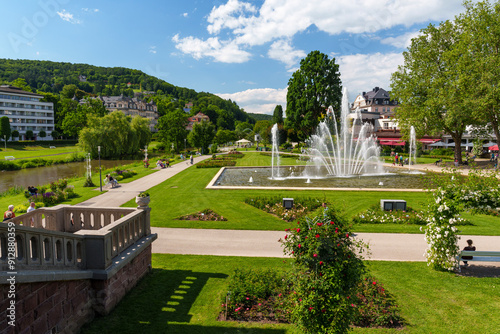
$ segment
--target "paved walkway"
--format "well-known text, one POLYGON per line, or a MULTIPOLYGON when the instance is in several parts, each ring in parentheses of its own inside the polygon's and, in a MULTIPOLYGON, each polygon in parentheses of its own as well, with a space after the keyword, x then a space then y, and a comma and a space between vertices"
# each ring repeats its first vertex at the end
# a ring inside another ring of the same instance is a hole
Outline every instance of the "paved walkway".
MULTIPOLYGON (((278 240, 284 237, 285 232, 275 231, 224 230, 204 229, 158 228, 153 226, 152 232, 158 234, 158 238, 153 244, 153 253, 185 254, 231 256, 266 257, 283 257, 283 251, 278 240)), ((424 254, 427 247, 423 234, 360 233, 353 235, 370 245, 370 254, 364 257, 373 260, 402 261, 425 261, 424 254)), ((103 194, 78 204, 83 206, 110 207, 117 207, 134 198, 137 194, 165 181, 180 172, 192 166, 187 159, 186 162, 182 162, 129 183, 123 183, 103 194)), ((500 236, 463 236, 459 243, 460 248, 465 247, 467 239, 472 239, 478 250, 493 251, 498 251, 500 243, 500 236)), ((432 166, 426 165, 416 165, 415 169, 426 169, 440 171, 439 167, 432 166)), ((193 158, 195 163, 211 157, 206 155, 193 158)))
MULTIPOLYGON (((182 171, 192 166, 189 161, 189 158, 183 162, 178 163, 166 168, 131 182, 127 183, 120 183, 116 188, 106 188, 107 192, 83 202, 77 205, 91 207, 118 207, 136 197, 140 192, 145 191, 161 183, 182 171)), ((196 163, 209 158, 212 156, 207 155, 194 157, 194 163, 196 163)))

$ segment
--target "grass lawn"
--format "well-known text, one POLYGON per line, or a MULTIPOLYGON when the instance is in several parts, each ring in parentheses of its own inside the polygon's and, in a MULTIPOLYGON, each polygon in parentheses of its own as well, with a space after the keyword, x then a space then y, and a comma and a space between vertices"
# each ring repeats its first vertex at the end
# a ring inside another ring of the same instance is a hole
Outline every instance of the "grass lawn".
POLYGON ((18 147, 12 148, 7 147, 7 150, 3 149, 0 152, 0 159, 4 160, 6 156, 13 156, 17 159, 27 159, 37 157, 42 157, 46 159, 63 159, 68 158, 74 153, 83 153, 78 146, 72 145, 67 145, 63 146, 57 146, 53 150, 47 147, 39 146, 27 146, 23 148, 18 147))
MULTIPOLYGON (((199 333, 243 333, 296 334, 300 333, 293 325, 228 322, 220 322, 216 320, 221 308, 221 297, 227 293, 226 278, 237 268, 288 268, 289 264, 283 264, 283 259, 153 254, 153 273, 142 280, 122 301, 110 315, 97 319, 83 329, 81 333, 178 333, 182 334, 199 333)), ((375 329, 355 328, 352 333, 500 333, 500 299, 497 291, 500 285, 500 278, 482 277, 461 277, 452 273, 432 271, 425 263, 385 262, 372 261, 367 263, 370 271, 396 299, 401 313, 407 324, 404 329, 375 329)))
MULTIPOLYGON (((428 193, 397 192, 324 191, 318 190, 298 191, 264 190, 210 190, 204 189, 219 169, 208 168, 189 168, 166 181, 148 190, 151 196, 151 225, 157 227, 231 229, 248 230, 282 230, 289 228, 290 224, 249 205, 244 203, 246 198, 254 196, 268 196, 279 195, 285 197, 315 197, 324 198, 331 203, 344 210, 349 218, 375 204, 380 202, 380 199, 405 199, 413 209, 425 209, 428 193), (228 219, 228 221, 205 222, 197 221, 175 220, 181 216, 194 213, 205 209, 210 209, 228 219)), ((473 222, 474 226, 461 226, 462 233, 476 235, 500 235, 500 218, 491 216, 481 215, 469 216, 465 217, 473 222)), ((421 233, 417 225, 383 224, 365 224, 353 226, 356 232, 412 233, 421 233)), ((247 158, 261 161, 269 158, 256 153, 256 157, 247 158)), ((135 201, 131 200, 123 206, 136 207, 135 201)), ((246 156, 240 160, 245 163, 246 156)))

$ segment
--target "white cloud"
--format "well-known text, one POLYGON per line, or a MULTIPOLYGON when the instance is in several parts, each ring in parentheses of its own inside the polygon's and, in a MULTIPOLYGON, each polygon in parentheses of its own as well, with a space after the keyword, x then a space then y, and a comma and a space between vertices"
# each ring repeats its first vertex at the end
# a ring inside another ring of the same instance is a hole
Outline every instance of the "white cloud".
POLYGON ((282 62, 289 68, 293 67, 299 61, 307 55, 305 51, 301 50, 295 50, 292 46, 288 40, 278 40, 271 45, 268 54, 269 58, 277 60, 282 62))
POLYGON ((99 9, 95 8, 96 9, 86 8, 82 8, 82 11, 87 12, 95 12, 93 13, 99 12, 99 9))
POLYGON ((286 100, 287 88, 282 89, 264 88, 257 89, 251 89, 240 92, 225 94, 215 94, 224 99, 230 99, 236 103, 247 112, 251 113, 272 114, 277 104, 282 105, 283 109, 286 109, 286 100))
POLYGON ((60 12, 57 12, 57 13, 62 20, 65 21, 69 22, 73 24, 78 24, 82 23, 81 21, 75 18, 74 19, 74 15, 68 12, 64 9, 60 12))
POLYGON ((186 12, 187 13, 183 13, 182 16, 186 18, 188 17, 188 13, 186 12))
POLYGON ((389 37, 381 40, 381 44, 391 45, 398 48, 403 49, 405 49, 409 47, 411 43, 411 39, 416 37, 420 35, 419 31, 413 31, 399 36, 393 37, 389 37))
POLYGON ((149 48, 149 52, 155 54, 157 53, 156 46, 150 46, 149 48))
POLYGON ((233 41, 221 41, 216 37, 211 38, 204 40, 192 37, 180 38, 176 34, 172 39, 176 44, 176 48, 198 60, 206 56, 213 57, 216 61, 226 63, 242 63, 248 61, 252 55, 248 52, 240 49, 240 47, 233 41))
MULTIPOLYGON (((427 22, 431 20, 438 21, 451 18, 462 10, 462 0, 424 0, 418 1, 376 0, 353 0, 344 2, 327 0, 311 0, 305 2, 301 0, 265 0, 259 9, 251 1, 229 0, 224 4, 213 7, 207 18, 207 31, 214 36, 204 40, 194 37, 178 38, 177 47, 184 52, 198 59, 204 57, 212 57, 219 61, 219 56, 214 56, 214 49, 210 47, 200 47, 196 53, 180 44, 195 43, 199 46, 212 43, 219 40, 219 35, 224 34, 225 44, 232 45, 233 50, 241 50, 242 45, 248 50, 253 46, 262 45, 273 42, 268 56, 283 61, 289 68, 293 58, 283 59, 283 54, 277 54, 276 48, 283 45, 283 39, 290 39, 296 34, 304 31, 314 25, 318 30, 333 35, 342 33, 369 34, 399 25, 410 26, 416 23, 427 22)), ((242 62, 251 58, 246 50, 244 60, 231 58, 229 62, 242 62)), ((401 45, 402 41, 387 39, 386 43, 401 45)), ((288 44, 292 51, 293 46, 288 44)))
POLYGON ((253 14, 257 12, 257 9, 249 3, 238 1, 240 0, 228 0, 227 4, 217 7, 213 7, 211 12, 207 18, 207 22, 210 23, 207 28, 208 32, 212 34, 218 34, 223 28, 236 29, 246 26, 252 18, 252 16, 245 16, 246 13, 253 14))
POLYGON ((400 53, 390 53, 386 54, 378 53, 372 54, 359 54, 336 57, 339 67, 343 86, 347 88, 349 92, 349 98, 351 102, 357 95, 364 91, 368 91, 375 87, 380 87, 390 91, 390 80, 391 74, 395 72, 398 66, 403 64, 403 55, 400 53))

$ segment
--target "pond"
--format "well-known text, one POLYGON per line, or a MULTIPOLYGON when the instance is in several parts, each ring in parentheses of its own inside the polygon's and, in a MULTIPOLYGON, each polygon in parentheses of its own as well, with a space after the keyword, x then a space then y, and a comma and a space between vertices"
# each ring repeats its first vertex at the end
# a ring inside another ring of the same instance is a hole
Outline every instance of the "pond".
MULTIPOLYGON (((15 171, 0 171, 0 192, 3 192, 14 186, 19 186, 27 188, 29 185, 35 186, 47 184, 60 179, 73 177, 84 176, 86 172, 86 162, 72 162, 74 163, 61 164, 43 167, 31 168, 23 169, 15 171)), ((103 170, 114 167, 128 164, 136 162, 135 160, 101 160, 102 171, 103 170)), ((92 174, 99 173, 98 161, 94 160, 92 162, 92 174)))
POLYGON ((425 188, 424 179, 424 173, 420 172, 408 173, 408 169, 385 168, 385 172, 380 174, 358 175, 347 177, 341 177, 329 176, 320 178, 308 177, 303 176, 303 166, 283 167, 283 177, 271 179, 271 167, 226 168, 219 178, 214 182, 213 186, 234 186, 257 187, 288 187, 311 188, 352 188, 391 189, 421 189, 425 188))

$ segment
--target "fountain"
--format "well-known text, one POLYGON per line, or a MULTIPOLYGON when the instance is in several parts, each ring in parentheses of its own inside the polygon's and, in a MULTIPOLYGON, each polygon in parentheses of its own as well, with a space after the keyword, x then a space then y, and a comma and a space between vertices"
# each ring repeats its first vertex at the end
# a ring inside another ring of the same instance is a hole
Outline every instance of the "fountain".
POLYGON ((250 177, 248 182, 251 183, 253 183, 253 177, 250 177))
POLYGON ((337 125, 337 120, 331 106, 328 110, 326 118, 318 126, 315 133, 306 141, 309 147, 306 154, 310 157, 310 163, 304 172, 304 176, 317 178, 329 176, 344 177, 349 177, 362 174, 380 174, 384 172, 380 158, 380 150, 375 136, 368 134, 373 131, 373 125, 366 123, 362 124, 361 114, 358 108, 356 111, 356 117, 353 119, 349 117, 350 111, 347 90, 345 87, 343 91, 340 124, 340 132, 337 125), (349 125, 352 119, 352 127, 349 125))
POLYGON ((409 152, 408 165, 408 169, 407 173, 412 174, 422 174, 422 172, 416 170, 412 170, 412 165, 416 164, 416 153, 417 149, 416 142, 416 134, 415 130, 413 126, 412 125, 410 129, 409 152))
POLYGON ((332 108, 329 108, 325 119, 318 126, 315 132, 306 142, 308 146, 302 156, 309 160, 305 166, 280 166, 280 160, 277 123, 272 128, 272 156, 271 167, 251 168, 238 167, 225 169, 212 184, 220 187, 241 186, 261 187, 290 188, 324 188, 339 189, 343 188, 372 189, 408 188, 421 189, 423 184, 418 181, 417 177, 409 174, 404 175, 397 169, 388 167, 386 172, 380 159, 380 150, 376 138, 373 134, 373 125, 362 122, 361 112, 357 110, 354 118, 350 117, 350 111, 347 90, 343 90, 341 117, 338 123, 332 108), (247 182, 251 176, 253 182, 247 182))
POLYGON ((272 162, 271 179, 279 179, 281 175, 280 172, 280 167, 279 146, 279 142, 278 125, 276 122, 272 128, 271 132, 272 134, 272 162), (276 169, 275 167, 276 164, 276 169))

